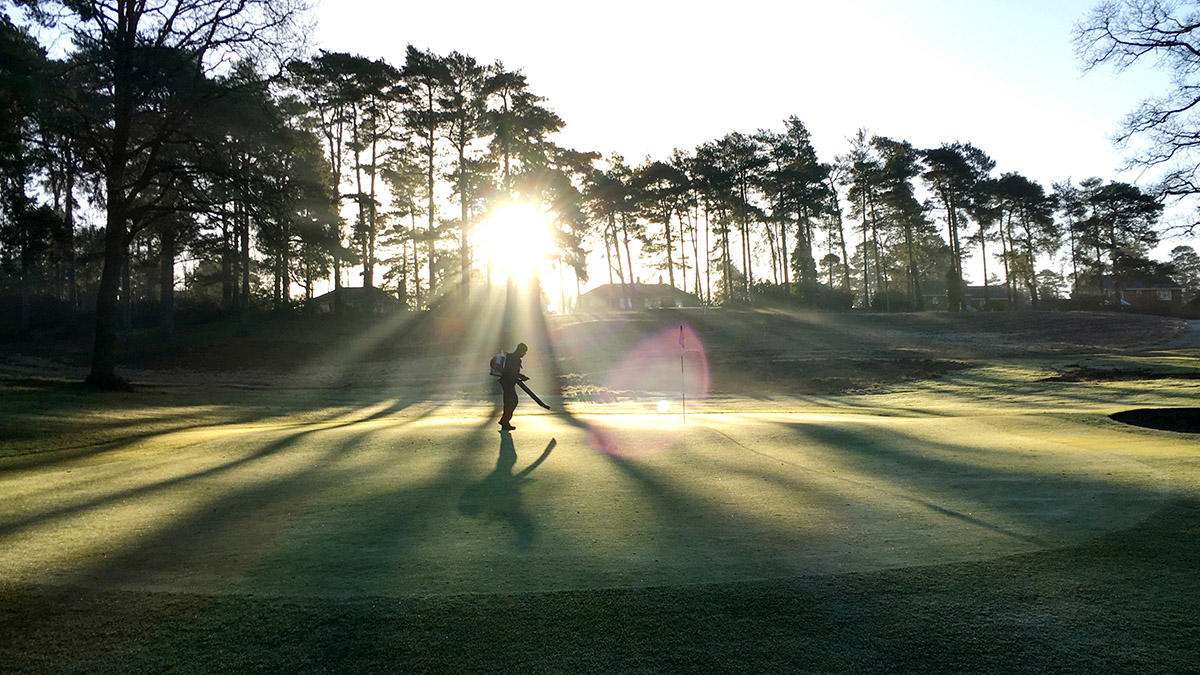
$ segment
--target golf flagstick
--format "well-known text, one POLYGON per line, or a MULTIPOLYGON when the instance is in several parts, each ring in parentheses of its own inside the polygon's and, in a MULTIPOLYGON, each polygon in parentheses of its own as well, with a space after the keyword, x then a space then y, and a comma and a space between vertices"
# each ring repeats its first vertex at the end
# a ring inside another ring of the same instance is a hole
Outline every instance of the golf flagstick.
POLYGON ((682 422, 686 424, 686 385, 684 361, 685 350, 684 331, 683 325, 680 325, 679 342, 680 348, 681 384, 682 418, 682 422))

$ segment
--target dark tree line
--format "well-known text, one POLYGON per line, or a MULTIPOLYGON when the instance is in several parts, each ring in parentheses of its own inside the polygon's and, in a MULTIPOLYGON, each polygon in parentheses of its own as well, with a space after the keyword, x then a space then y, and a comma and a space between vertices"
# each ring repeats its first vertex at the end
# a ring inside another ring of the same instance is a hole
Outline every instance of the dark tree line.
MULTIPOLYGON (((463 297, 491 275, 472 238, 477 225, 501 203, 530 202, 551 215, 559 276, 569 269, 578 288, 586 280, 589 252, 606 266, 605 280, 628 287, 657 278, 715 305, 779 299, 816 308, 921 309, 932 293, 957 312, 966 306, 964 262, 978 251, 986 294, 1013 306, 1020 291, 1037 306, 1049 295, 1098 293, 1103 275, 1119 280, 1155 265, 1145 257, 1159 237, 1160 196, 1187 191, 1189 170, 1176 167, 1158 194, 1097 178, 1045 187, 1017 173, 996 174, 994 160, 968 141, 925 148, 860 130, 837 158, 820 159, 804 122, 791 116, 776 129, 729 133, 699 146, 637 164, 563 147, 554 140, 564 124, 519 71, 457 52, 438 54, 409 46, 401 64, 330 51, 300 58, 307 10, 298 0, 24 1, 8 4, 0 36, 0 287, 20 300, 22 327, 29 327, 34 296, 53 296, 70 309, 95 309, 95 341, 90 382, 105 387, 122 386, 115 372, 118 334, 131 326, 135 300, 153 300, 163 338, 173 335, 177 288, 245 317, 255 303, 282 308, 332 286, 335 313, 355 273, 366 288, 384 288, 408 308, 421 309, 448 295, 463 297), (30 30, 66 36, 73 48, 64 56, 50 59, 30 30), (1062 255, 1066 276, 1047 266, 1062 255)), ((1165 30, 1168 5, 1130 1, 1099 9, 1077 36, 1087 63, 1131 63, 1146 49, 1169 49, 1185 72, 1192 57, 1157 34, 1158 42, 1131 48, 1127 35, 1165 30)), ((1143 108, 1129 120, 1129 133, 1153 133, 1157 143, 1189 147, 1187 114, 1143 108)), ((1165 162, 1162 152, 1141 161, 1165 162)))

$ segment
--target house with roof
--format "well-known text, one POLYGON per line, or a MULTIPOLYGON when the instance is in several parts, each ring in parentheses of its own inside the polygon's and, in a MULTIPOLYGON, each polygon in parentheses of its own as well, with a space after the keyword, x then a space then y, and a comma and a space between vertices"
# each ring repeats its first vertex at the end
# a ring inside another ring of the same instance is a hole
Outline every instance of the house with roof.
POLYGON ((1165 274, 1129 275, 1123 278, 1116 278, 1110 275, 1104 275, 1100 278, 1104 304, 1137 309, 1160 309, 1165 306, 1180 307, 1183 302, 1183 287, 1165 274))
MULTIPOLYGON (((969 310, 1028 308, 1030 304, 1028 292, 1021 288, 1013 288, 1013 297, 1011 301, 1004 284, 991 284, 987 285, 963 285, 963 304, 969 310)), ((922 281, 921 288, 922 301, 924 309, 945 310, 948 306, 948 297, 944 283, 934 280, 922 281)))
POLYGON ((310 307, 314 308, 318 313, 328 313, 333 311, 335 306, 335 294, 340 293, 341 308, 352 311, 381 313, 399 308, 400 304, 397 298, 384 290, 373 287, 343 287, 316 297, 310 301, 310 307))
POLYGON ((632 283, 628 284, 604 284, 581 294, 577 305, 578 311, 592 312, 631 311, 666 308, 699 307, 703 304, 696 295, 681 290, 667 284, 653 284, 632 283))

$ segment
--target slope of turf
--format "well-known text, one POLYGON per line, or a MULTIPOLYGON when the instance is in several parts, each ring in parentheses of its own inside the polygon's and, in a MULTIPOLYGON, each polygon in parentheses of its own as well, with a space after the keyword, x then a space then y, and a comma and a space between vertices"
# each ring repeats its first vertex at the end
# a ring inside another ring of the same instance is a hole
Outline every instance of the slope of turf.
POLYGON ((722 396, 694 403, 686 425, 637 396, 609 404, 572 405, 568 414, 524 414, 514 436, 488 429, 491 409, 469 399, 426 398, 424 385, 392 379, 350 387, 151 384, 137 392, 100 397, 71 384, 33 377, 0 381, 0 668, 7 670, 502 670, 797 669, 838 670, 1183 670, 1195 665, 1200 612, 1195 605, 1200 544, 1200 453, 1187 435, 1121 425, 1107 416, 1123 409, 1179 407, 1200 398, 1196 369, 1197 348, 1188 341, 1162 349, 976 355, 973 367, 852 395, 722 396), (1048 376, 1067 367, 1152 373, 1145 379, 1050 381, 1048 376))
POLYGON ((243 670, 358 672, 408 670, 477 671, 748 670, 894 671, 898 670, 1183 672, 1195 667, 1200 636, 1200 611, 1193 600, 1200 595, 1200 505, 1180 500, 1136 528, 1080 546, 989 561, 765 582, 504 595, 409 598, 367 597, 345 600, 259 598, 0 586, 0 660, 9 671, 182 671, 243 670))

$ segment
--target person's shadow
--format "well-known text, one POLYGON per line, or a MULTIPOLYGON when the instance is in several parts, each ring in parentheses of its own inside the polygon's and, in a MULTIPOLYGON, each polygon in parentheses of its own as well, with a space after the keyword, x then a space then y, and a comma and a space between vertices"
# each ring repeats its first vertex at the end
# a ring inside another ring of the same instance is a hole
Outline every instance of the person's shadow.
POLYGON ((491 519, 502 519, 512 527, 515 533, 517 548, 526 549, 534 542, 536 534, 534 523, 522 506, 520 490, 530 473, 546 460, 556 445, 556 439, 551 439, 539 457, 526 468, 514 475, 513 471, 517 458, 512 433, 501 431, 499 453, 495 469, 480 482, 469 487, 460 499, 459 510, 463 515, 491 519))

